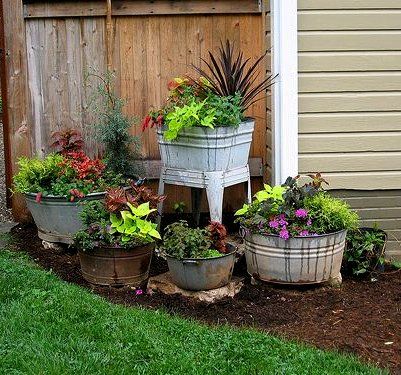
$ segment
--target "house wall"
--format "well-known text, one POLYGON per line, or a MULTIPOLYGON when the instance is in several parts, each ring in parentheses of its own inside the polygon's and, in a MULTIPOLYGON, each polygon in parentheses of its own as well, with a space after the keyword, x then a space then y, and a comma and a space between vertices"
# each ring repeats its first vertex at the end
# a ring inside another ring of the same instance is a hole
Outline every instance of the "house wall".
POLYGON ((381 228, 388 230, 389 238, 388 255, 401 257, 400 235, 401 231, 401 162, 401 0, 298 0, 299 97, 299 169, 301 173, 312 171, 323 171, 330 183, 331 189, 337 189, 336 194, 344 196, 360 214, 365 225, 373 225, 376 221, 381 228), (355 189, 350 191, 342 189, 355 189))

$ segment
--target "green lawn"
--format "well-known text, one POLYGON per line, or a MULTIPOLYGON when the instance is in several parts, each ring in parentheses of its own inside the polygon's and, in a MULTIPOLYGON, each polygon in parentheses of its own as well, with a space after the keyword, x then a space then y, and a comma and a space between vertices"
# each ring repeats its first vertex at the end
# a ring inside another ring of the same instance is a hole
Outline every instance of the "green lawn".
POLYGON ((24 256, 0 249, 0 374, 181 374, 309 374, 379 374, 379 370, 362 364, 353 358, 314 349, 249 330, 224 327, 212 328, 177 317, 172 317, 161 311, 151 311, 114 305, 80 287, 62 282, 55 276, 37 267, 24 256))

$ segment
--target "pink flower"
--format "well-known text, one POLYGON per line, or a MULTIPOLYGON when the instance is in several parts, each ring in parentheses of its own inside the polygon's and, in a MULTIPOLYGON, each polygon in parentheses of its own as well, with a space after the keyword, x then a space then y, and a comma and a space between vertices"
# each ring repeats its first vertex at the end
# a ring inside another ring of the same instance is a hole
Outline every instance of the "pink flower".
POLYGON ((308 219, 306 223, 307 227, 308 226, 312 225, 312 220, 310 219, 308 219))
POLYGON ((288 231, 285 227, 281 229, 279 235, 279 236, 285 240, 287 240, 289 237, 289 233, 288 231))
POLYGON ((273 220, 269 222, 269 227, 275 229, 277 229, 279 226, 279 222, 277 220, 273 220))
POLYGON ((143 293, 142 289, 137 289, 135 292, 136 295, 142 295, 143 293))
POLYGON ((308 214, 308 211, 305 209, 297 209, 295 212, 295 216, 298 218, 306 218, 308 214))
POLYGON ((307 230, 301 230, 299 233, 300 236, 302 237, 307 236, 309 235, 309 231, 307 230))

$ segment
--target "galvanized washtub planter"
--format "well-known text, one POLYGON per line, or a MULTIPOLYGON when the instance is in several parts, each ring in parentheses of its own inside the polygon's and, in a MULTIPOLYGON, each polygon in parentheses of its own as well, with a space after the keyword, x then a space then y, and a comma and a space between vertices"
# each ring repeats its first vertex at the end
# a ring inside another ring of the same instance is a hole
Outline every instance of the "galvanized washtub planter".
POLYGON ((31 193, 25 194, 27 206, 32 215, 38 230, 38 236, 43 240, 50 242, 57 242, 69 244, 73 243, 73 237, 82 227, 82 223, 80 215, 83 208, 82 203, 86 201, 103 199, 105 194, 104 192, 90 194, 73 202, 68 201, 65 197, 58 197, 50 196, 42 197, 40 203, 36 202, 36 194, 31 193))
POLYGON ((158 130, 158 140, 162 163, 166 167, 190 170, 213 171, 224 171, 242 167, 247 165, 254 127, 254 119, 247 119, 237 127, 229 126, 211 129, 206 127, 194 127, 186 129, 180 133, 178 138, 173 141, 166 141, 163 137, 163 128, 158 130))
POLYGON ((91 251, 79 251, 79 256, 81 267, 82 275, 89 283, 99 285, 120 287, 128 285, 133 286, 141 286, 145 283, 149 276, 150 263, 155 245, 153 243, 141 246, 137 246, 131 249, 108 247, 98 247, 91 251))
POLYGON ((215 289, 227 285, 231 279, 235 261, 236 249, 233 245, 229 245, 231 252, 216 258, 199 258, 193 259, 189 258, 180 260, 176 258, 166 255, 168 265, 170 274, 173 281, 177 286, 183 289, 197 291, 215 289))
POLYGON ((264 235, 249 233, 245 236, 245 251, 248 273, 256 279, 270 282, 283 283, 309 284, 320 283, 339 276, 345 246, 346 230, 318 236, 299 237, 295 237, 285 240, 275 235, 264 235))

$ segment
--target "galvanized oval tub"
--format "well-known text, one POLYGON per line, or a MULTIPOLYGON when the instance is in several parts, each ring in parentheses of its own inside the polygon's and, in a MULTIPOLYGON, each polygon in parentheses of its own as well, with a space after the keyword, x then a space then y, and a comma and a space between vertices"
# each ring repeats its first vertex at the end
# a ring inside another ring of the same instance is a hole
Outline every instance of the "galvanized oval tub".
POLYGON ((29 193, 25 195, 27 206, 32 215, 38 230, 38 236, 43 240, 50 242, 57 242, 69 244, 73 243, 73 237, 82 227, 82 221, 80 217, 83 207, 82 203, 86 201, 104 199, 105 192, 89 194, 85 197, 72 202, 68 201, 65 197, 58 197, 50 196, 42 197, 40 202, 36 202, 36 194, 29 193))
POLYGON ((176 258, 166 255, 167 262, 172 280, 177 286, 183 289, 197 291, 215 289, 227 285, 231 279, 235 261, 236 249, 233 245, 229 245, 231 252, 216 258, 189 258, 180 260, 176 258))
POLYGON ((245 238, 245 251, 248 273, 256 279, 272 282, 281 283, 311 284, 324 282, 339 276, 345 246, 346 230, 318 236, 298 237, 290 238, 286 240, 274 235, 247 234, 245 238))
POLYGON ((166 167, 190 170, 212 171, 229 170, 236 168, 247 166, 254 127, 254 119, 247 119, 237 127, 231 126, 222 127, 222 126, 212 129, 205 127, 195 127, 184 129, 176 140, 172 141, 165 140, 163 136, 163 129, 158 129, 158 140, 162 163, 166 167))
POLYGON ((131 249, 108 247, 98 247, 91 251, 79 251, 79 256, 81 267, 82 275, 89 283, 98 285, 113 286, 119 287, 128 285, 137 287, 143 285, 149 277, 149 272, 152 255, 155 245, 152 243, 141 246, 137 246, 131 249))

